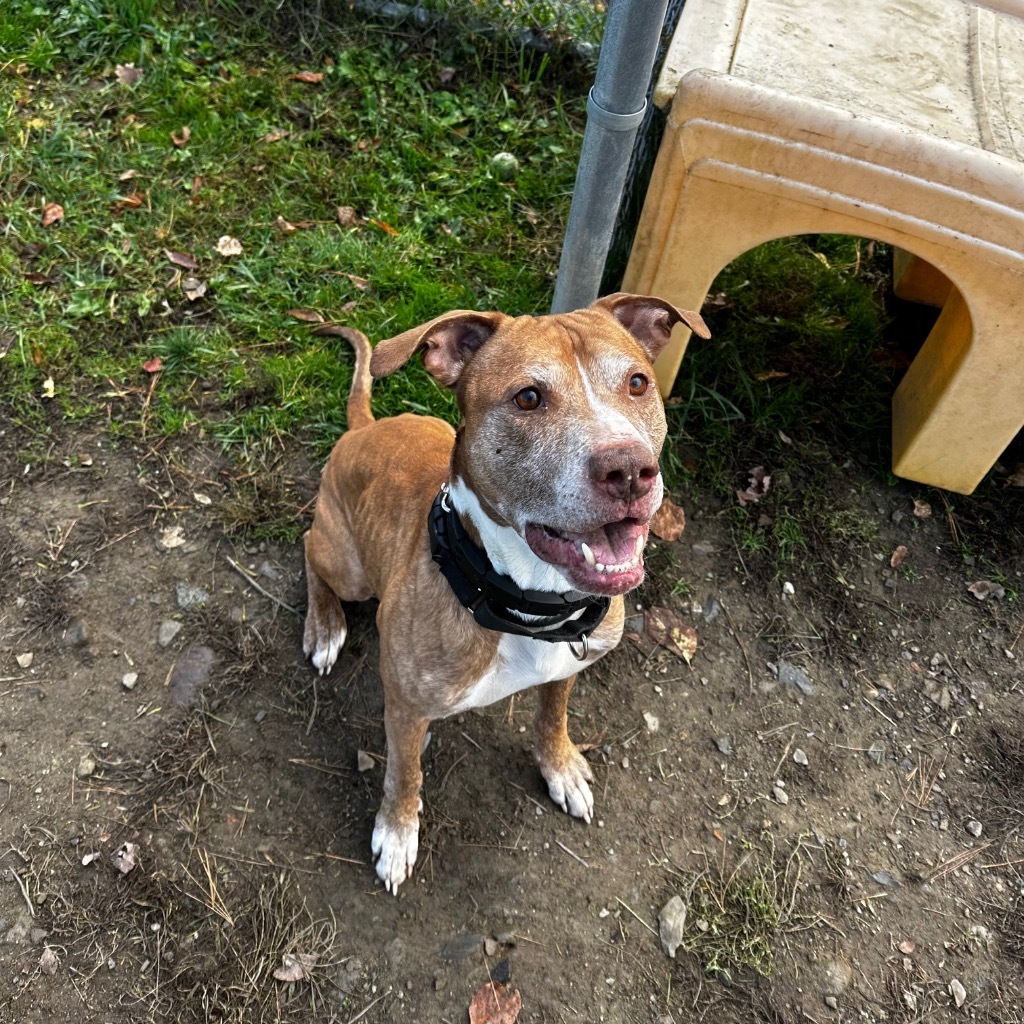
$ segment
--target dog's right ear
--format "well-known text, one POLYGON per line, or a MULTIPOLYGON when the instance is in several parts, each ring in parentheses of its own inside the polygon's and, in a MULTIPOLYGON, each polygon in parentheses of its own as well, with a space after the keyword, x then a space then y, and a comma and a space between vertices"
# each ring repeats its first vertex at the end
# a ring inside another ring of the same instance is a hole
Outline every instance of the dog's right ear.
POLYGON ((397 336, 379 342, 374 349, 370 365, 371 374, 375 378, 386 376, 404 365, 419 348, 425 348, 423 362, 427 371, 441 383, 450 387, 457 382, 469 360, 507 318, 505 314, 497 312, 482 312, 458 310, 443 315, 397 336))

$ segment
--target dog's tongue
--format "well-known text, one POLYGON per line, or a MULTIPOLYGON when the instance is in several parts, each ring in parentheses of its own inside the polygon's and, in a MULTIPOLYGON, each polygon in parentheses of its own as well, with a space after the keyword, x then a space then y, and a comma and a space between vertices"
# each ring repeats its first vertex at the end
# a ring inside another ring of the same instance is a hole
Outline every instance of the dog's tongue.
POLYGON ((595 562, 608 566, 631 562, 643 547, 642 543, 638 544, 638 538, 646 539, 646 528, 631 519, 608 524, 596 530, 584 534, 566 533, 565 537, 579 545, 586 544, 592 552, 595 562))

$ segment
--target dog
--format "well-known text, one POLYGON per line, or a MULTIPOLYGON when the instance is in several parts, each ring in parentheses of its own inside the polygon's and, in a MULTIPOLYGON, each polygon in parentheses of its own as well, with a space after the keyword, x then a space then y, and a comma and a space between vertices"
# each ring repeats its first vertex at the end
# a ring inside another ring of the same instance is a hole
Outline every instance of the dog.
POLYGON ((303 649, 321 675, 331 672, 347 635, 343 603, 376 598, 387 756, 383 798, 371 837, 377 875, 392 894, 411 875, 417 858, 422 776, 420 759, 431 721, 492 703, 528 687, 538 686, 536 758, 552 799, 564 811, 589 823, 594 812, 591 769, 567 733, 567 704, 577 673, 616 646, 623 630, 624 594, 642 583, 649 522, 664 497, 658 461, 667 426, 652 364, 679 321, 703 338, 710 336, 701 316, 654 297, 616 293, 569 314, 511 317, 499 312, 452 311, 371 347, 363 333, 344 329, 357 357, 347 406, 348 428, 335 445, 323 475, 314 520, 304 539, 308 600, 303 649), (376 421, 370 409, 371 380, 395 372, 420 349, 426 371, 456 395, 462 420, 457 430, 437 418, 407 414, 376 421))

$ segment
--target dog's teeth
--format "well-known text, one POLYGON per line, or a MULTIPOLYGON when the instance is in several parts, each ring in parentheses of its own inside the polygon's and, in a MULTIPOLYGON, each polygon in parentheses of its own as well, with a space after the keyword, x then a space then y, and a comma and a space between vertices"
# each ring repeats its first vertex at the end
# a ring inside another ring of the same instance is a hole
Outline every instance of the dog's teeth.
POLYGON ((596 563, 595 568, 599 573, 603 573, 607 570, 603 563, 596 563))
POLYGON ((645 541, 644 535, 641 532, 637 537, 634 554, 634 561, 639 557, 644 547, 645 541))
POLYGON ((590 547, 585 543, 581 543, 581 551, 588 565, 592 567, 596 566, 596 560, 590 547))

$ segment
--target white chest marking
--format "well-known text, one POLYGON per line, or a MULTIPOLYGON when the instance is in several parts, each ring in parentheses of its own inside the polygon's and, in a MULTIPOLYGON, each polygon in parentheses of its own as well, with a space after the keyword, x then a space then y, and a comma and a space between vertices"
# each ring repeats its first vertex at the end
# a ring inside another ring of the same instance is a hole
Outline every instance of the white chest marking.
POLYGON ((566 643, 551 643, 506 633, 500 640, 495 661, 485 674, 471 686, 461 701, 450 713, 454 714, 473 708, 484 707, 529 687, 569 677, 595 661, 615 645, 591 640, 589 657, 584 661, 577 660, 566 643))

